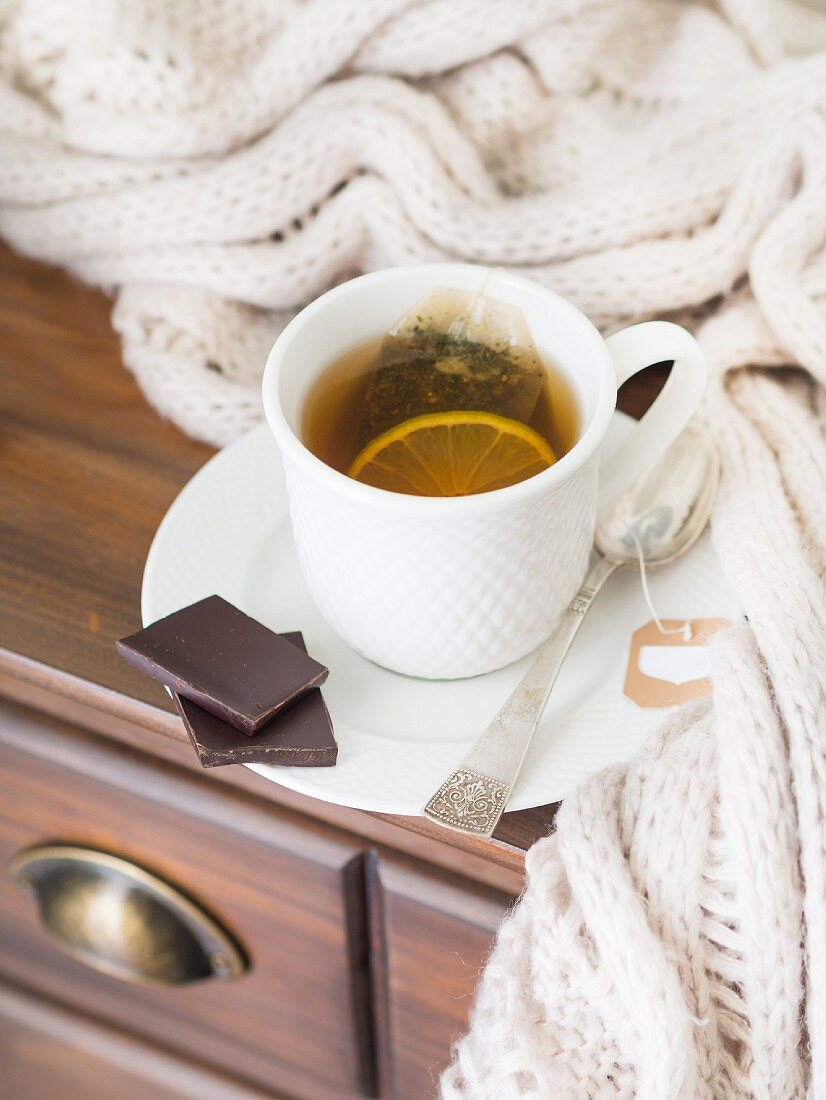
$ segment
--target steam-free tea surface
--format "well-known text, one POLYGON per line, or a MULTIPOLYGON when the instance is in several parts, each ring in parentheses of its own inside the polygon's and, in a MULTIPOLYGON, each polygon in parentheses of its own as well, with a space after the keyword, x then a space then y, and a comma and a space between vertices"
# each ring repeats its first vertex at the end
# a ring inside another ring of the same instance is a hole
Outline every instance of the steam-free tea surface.
MULTIPOLYGON (((412 340, 405 335, 389 342, 384 334, 357 346, 329 364, 312 385, 303 405, 300 428, 301 440, 320 459, 338 471, 354 476, 367 449, 383 436, 392 444, 391 432, 419 417, 452 414, 444 422, 446 428, 462 429, 462 442, 466 447, 470 435, 477 434, 479 462, 484 461, 493 436, 476 428, 467 431, 461 413, 486 413, 517 425, 504 433, 512 452, 514 436, 524 439, 534 432, 541 442, 532 448, 537 462, 523 461, 515 465, 515 473, 472 493, 505 486, 532 476, 563 456, 574 446, 580 430, 580 413, 573 390, 558 368, 545 360, 520 372, 497 356, 496 348, 479 350, 465 342, 451 342, 431 333, 412 340), (518 425, 524 425, 530 433, 521 432, 518 425)), ((428 474, 417 488, 383 483, 378 486, 425 495, 459 495, 439 490, 438 485, 449 485, 457 453, 447 432, 441 432, 428 449, 428 474), (426 489, 435 462, 436 486, 426 489), (441 448, 443 459, 430 457, 441 448)), ((400 433, 413 442, 412 433, 400 433)))
POLYGON ((382 433, 361 450, 349 468, 348 476, 378 488, 414 495, 454 497, 488 492, 511 485, 541 472, 555 463, 556 457, 545 439, 526 424, 493 413, 456 410, 415 416, 382 433))

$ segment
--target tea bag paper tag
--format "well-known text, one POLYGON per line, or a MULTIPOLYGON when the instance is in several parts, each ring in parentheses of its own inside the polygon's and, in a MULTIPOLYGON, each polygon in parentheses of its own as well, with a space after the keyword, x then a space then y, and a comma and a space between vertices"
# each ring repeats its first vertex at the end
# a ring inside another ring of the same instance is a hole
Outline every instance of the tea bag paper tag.
POLYGON ((641 708, 659 708, 682 704, 710 693, 711 686, 708 641, 717 631, 731 625, 727 619, 689 619, 690 637, 679 629, 685 620, 665 620, 662 625, 667 629, 676 629, 677 633, 664 634, 653 620, 633 632, 624 687, 624 695, 641 708))

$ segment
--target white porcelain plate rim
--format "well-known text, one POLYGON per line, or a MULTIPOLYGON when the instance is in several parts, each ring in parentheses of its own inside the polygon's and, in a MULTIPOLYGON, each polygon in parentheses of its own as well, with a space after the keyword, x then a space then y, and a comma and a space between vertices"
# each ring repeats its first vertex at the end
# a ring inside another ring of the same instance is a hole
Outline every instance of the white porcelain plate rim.
MULTIPOLYGON (((142 617, 145 625, 215 591, 275 630, 303 630, 309 651, 332 669, 324 691, 339 743, 339 761, 335 768, 282 768, 249 764, 252 769, 292 790, 345 806, 390 814, 414 815, 458 761, 521 676, 527 660, 473 680, 435 682, 410 679, 377 667, 350 650, 324 622, 306 591, 295 559, 278 449, 266 425, 259 426, 209 460, 182 489, 158 528, 146 561, 142 591, 142 617)), ((663 719, 663 709, 640 709, 621 694, 631 633, 650 619, 636 575, 630 572, 614 577, 586 620, 561 674, 509 804, 511 811, 559 801, 588 774, 630 758, 663 719)), ((708 536, 679 562, 652 575, 651 590, 658 609, 665 617, 734 617, 739 607, 725 584, 708 536)), ((615 413, 607 444, 629 431, 630 419, 615 413)))

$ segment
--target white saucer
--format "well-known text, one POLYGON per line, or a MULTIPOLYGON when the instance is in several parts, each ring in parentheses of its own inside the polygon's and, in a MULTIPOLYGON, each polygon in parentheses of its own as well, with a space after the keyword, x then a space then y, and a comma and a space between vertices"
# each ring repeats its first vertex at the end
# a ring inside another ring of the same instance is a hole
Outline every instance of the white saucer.
MULTIPOLYGON (((331 670, 324 692, 339 745, 338 764, 332 768, 277 768, 265 765, 248 765, 265 777, 304 794, 354 808, 415 816, 500 706, 523 673, 528 660, 474 680, 434 682, 407 678, 378 667, 351 651, 325 623, 309 597, 301 576, 292 540, 279 453, 267 427, 262 425, 212 458, 183 489, 159 527, 146 563, 141 596, 144 625, 215 592, 278 632, 302 630, 309 652, 331 670)), ((508 807, 513 810, 559 801, 588 774, 632 756, 663 719, 663 710, 639 708, 621 694, 631 632, 651 618, 636 573, 615 575, 591 609, 561 673, 508 807)), ((734 617, 739 613, 706 535, 687 556, 649 578, 652 595, 661 617, 734 617)), ((625 434, 631 421, 616 413, 609 436, 625 434)))

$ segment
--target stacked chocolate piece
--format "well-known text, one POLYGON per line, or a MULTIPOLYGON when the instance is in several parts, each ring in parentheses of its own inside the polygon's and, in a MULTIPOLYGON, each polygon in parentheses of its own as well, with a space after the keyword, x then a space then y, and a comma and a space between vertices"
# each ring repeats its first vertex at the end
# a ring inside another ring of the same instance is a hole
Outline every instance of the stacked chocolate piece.
POLYGON ((212 767, 235 763, 262 763, 286 766, 332 766, 336 762, 337 748, 328 711, 318 687, 327 679, 328 669, 308 656, 301 632, 277 634, 218 596, 211 596, 179 611, 116 643, 120 653, 130 664, 169 688, 203 767, 212 767))

